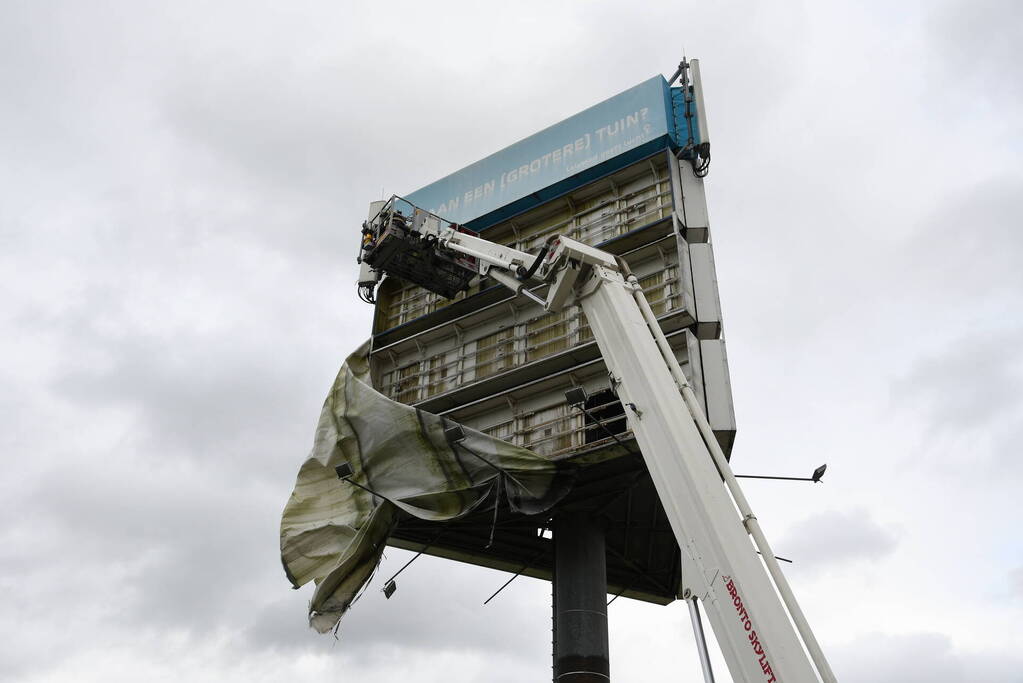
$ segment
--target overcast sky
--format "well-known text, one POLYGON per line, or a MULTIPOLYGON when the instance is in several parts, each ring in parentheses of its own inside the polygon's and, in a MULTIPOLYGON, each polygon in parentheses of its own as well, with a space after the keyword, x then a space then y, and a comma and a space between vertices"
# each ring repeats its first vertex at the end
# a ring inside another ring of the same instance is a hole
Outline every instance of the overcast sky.
MULTIPOLYGON (((495 681, 550 681, 549 584, 521 578, 485 608, 481 603, 508 575, 424 557, 405 572, 389 602, 375 589, 409 554, 392 549, 372 588, 344 620, 339 642, 305 627, 309 589, 291 591, 278 559, 278 518, 311 442, 320 405, 342 359, 368 335, 371 309, 356 299, 354 254, 367 201, 416 188, 660 72, 671 74, 684 49, 702 62, 714 157, 707 184, 739 432, 732 463, 738 472, 801 475, 827 461, 823 485, 750 482, 746 491, 778 554, 795 559, 789 577, 841 682, 1023 682, 1023 313, 1023 73, 1023 13, 1018 2, 796 3, 377 3, 373 9, 336 2, 191 2, 0 0, 0 612, 0 679, 14 681, 495 681)), ((610 606, 612 672, 617 683, 701 680, 684 604, 658 607, 621 599, 610 606)))

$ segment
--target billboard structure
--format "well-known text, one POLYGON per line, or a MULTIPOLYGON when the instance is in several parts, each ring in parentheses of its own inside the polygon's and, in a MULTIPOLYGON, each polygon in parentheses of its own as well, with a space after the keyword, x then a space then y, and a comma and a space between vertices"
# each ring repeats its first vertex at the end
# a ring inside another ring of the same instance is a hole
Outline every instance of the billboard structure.
MULTIPOLYGON (((735 438, 735 425, 704 187, 710 152, 698 65, 694 59, 680 88, 659 75, 652 78, 406 196, 411 203, 481 233, 483 238, 535 253, 551 234, 562 234, 622 257, 637 277, 726 454, 735 438)), ((577 306, 552 314, 485 278, 451 300, 388 276, 378 287, 370 359, 374 385, 392 399, 454 420, 559 461, 564 459, 580 466, 576 487, 561 505, 568 516, 582 514, 601 520, 606 554, 606 592, 664 604, 681 596, 680 553, 583 314, 577 306), (566 401, 566 390, 585 390, 585 412, 566 401)), ((404 519, 388 542, 397 547, 551 580, 557 565, 548 532, 550 519, 523 516, 489 509, 443 524, 404 519)))

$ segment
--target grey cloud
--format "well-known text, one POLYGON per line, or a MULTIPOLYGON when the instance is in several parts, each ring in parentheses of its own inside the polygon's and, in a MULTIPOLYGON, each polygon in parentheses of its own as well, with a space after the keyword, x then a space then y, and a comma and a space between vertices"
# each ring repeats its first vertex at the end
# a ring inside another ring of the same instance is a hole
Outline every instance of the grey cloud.
POLYGON ((1011 594, 1023 598, 1023 566, 1014 569, 1009 572, 1008 580, 1011 594))
POLYGON ((972 332, 954 339, 937 352, 917 361, 891 384, 890 406, 908 419, 920 420, 921 432, 914 456, 916 465, 968 478, 966 482, 975 482, 991 476, 995 486, 1015 486, 1015 478, 1023 469, 1019 448, 1023 433, 1023 331, 1017 328, 1015 322, 1006 320, 1006 327, 990 327, 984 332, 972 332))
POLYGON ((97 589, 110 594, 109 605, 129 623, 172 625, 200 633, 214 628, 228 617, 242 615, 249 609, 240 596, 275 573, 276 516, 271 506, 276 499, 242 469, 233 478, 211 476, 215 469, 186 467, 136 455, 109 458, 106 462, 70 462, 39 477, 33 489, 25 493, 21 508, 33 517, 34 545, 6 549, 41 574, 60 575, 60 565, 51 562, 72 555, 89 571, 74 570, 65 578, 68 606, 90 602, 97 589), (75 585, 89 590, 76 592, 75 585), (250 567, 265 567, 254 573, 250 567))
POLYGON ((793 524, 788 531, 774 546, 775 550, 795 562, 794 567, 799 571, 814 571, 848 567, 857 562, 880 560, 894 552, 898 545, 897 535, 880 525, 864 510, 830 511, 816 514, 793 524))
MULTIPOLYGON (((949 440, 989 436, 993 452, 1011 452, 1020 428, 1018 382, 1021 187, 1015 160, 1021 25, 1015 4, 946 3, 913 13, 883 5, 685 8, 666 2, 635 11, 618 5, 370 5, 299 2, 273 7, 249 3, 15 2, 0 8, 0 245, 0 428, 3 473, 0 477, 0 676, 49 681, 70 669, 87 681, 96 662, 140 662, 173 676, 174 642, 227 643, 203 660, 204 676, 221 681, 240 676, 237 664, 268 652, 267 680, 309 677, 294 662, 325 652, 371 681, 393 661, 466 661, 496 653, 501 680, 533 680, 521 671, 546 673, 549 644, 549 587, 522 578, 489 607, 478 604, 508 576, 425 559, 401 576, 399 594, 385 602, 375 584, 351 614, 336 645, 305 628, 305 592, 290 592, 276 557, 278 518, 337 364, 369 331, 368 311, 352 298, 352 257, 366 203, 381 193, 409 191, 677 63, 681 44, 703 60, 716 153, 709 189, 720 275, 744 437, 769 453, 756 386, 767 385, 776 406, 797 397, 836 408, 876 401, 854 382, 863 367, 827 358, 836 348, 945 333, 949 343, 892 355, 894 406, 912 408, 949 440), (813 387, 784 373, 820 356, 822 369, 813 387)), ((844 680, 954 680, 977 670, 980 681, 1012 678, 1011 641, 992 635, 989 655, 963 654, 961 632, 864 637, 838 656, 844 680), (877 651, 877 668, 869 669, 862 653, 877 651)), ((805 519, 774 546, 826 582, 841 569, 903 556, 898 536, 881 523, 898 513, 884 505, 871 513, 831 512, 805 519)), ((1012 471, 996 479, 990 470, 978 473, 978 486, 1016 486, 1012 471)), ((804 428, 802 409, 771 426, 783 435, 804 428)), ((888 464, 890 455, 862 449, 861 471, 888 464)), ((841 510, 856 510, 863 501, 831 488, 841 510)), ((877 437, 900 445, 902 420, 877 437)), ((423 680, 465 677, 424 667, 423 680)), ((864 634, 872 624, 845 623, 843 634, 864 634)), ((392 553, 377 582, 408 555, 392 553)), ((898 600, 885 603, 892 620, 903 618, 898 600)), ((1016 595, 1021 593, 1018 568, 1007 575, 1016 595)))
POLYGON ((931 7, 926 25, 929 30, 932 55, 943 62, 949 70, 948 86, 954 90, 968 85, 971 97, 999 100, 1008 97, 1019 99, 1023 92, 1023 87, 1013 66, 1023 61, 1023 10, 1018 3, 1008 0, 983 0, 978 2, 970 1, 947 2, 931 7))
POLYGON ((1017 445, 1023 432, 1023 333, 1017 312, 1023 303, 1023 272, 1018 265, 1023 252, 1023 233, 1019 229, 1019 218, 1023 213, 1023 184, 1018 176, 1005 175, 969 182, 921 222, 918 229, 894 254, 890 277, 885 278, 886 294, 882 304, 899 320, 896 331, 901 341, 920 340, 900 363, 893 363, 888 380, 890 409, 905 422, 920 424, 919 446, 925 453, 916 459, 931 466, 950 465, 960 471, 1018 471, 1017 445))
POLYGON ((932 632, 896 634, 874 632, 834 650, 832 657, 836 673, 842 681, 870 683, 999 683, 1016 680, 1023 661, 1017 654, 1008 655, 994 652, 963 651, 956 648, 946 635, 932 632))
POLYGON ((1023 288, 1023 269, 1019 269, 1019 260, 1023 253, 1023 232, 1019 218, 1023 215, 1023 179, 1018 174, 1006 175, 996 174, 992 177, 970 178, 959 191, 930 214, 895 256, 898 260, 893 269, 895 273, 916 275, 905 285, 925 288, 924 297, 941 296, 945 299, 928 301, 936 314, 953 315, 950 304, 983 310, 982 304, 993 296, 1019 296, 1023 288))
POLYGON ((288 64, 270 62, 257 68, 229 60, 216 71, 188 74, 181 84, 172 86, 165 96, 165 116, 183 136, 236 165, 242 171, 262 179, 263 186, 282 196, 287 189, 303 199, 319 202, 331 191, 347 193, 346 182, 363 173, 374 160, 373 149, 388 140, 392 132, 372 125, 380 109, 397 109, 402 103, 398 92, 391 90, 360 101, 356 94, 363 90, 366 78, 359 73, 359 63, 345 62, 345 55, 336 55, 330 64, 299 70, 288 64), (327 75, 338 79, 338 88, 325 91, 318 89, 327 75))
POLYGON ((380 591, 384 580, 398 570, 412 554, 401 551, 389 550, 373 581, 341 624, 336 643, 332 637, 315 634, 305 622, 306 595, 304 591, 269 603, 254 616, 243 637, 262 647, 290 650, 299 649, 317 651, 335 649, 361 661, 370 662, 392 656, 398 650, 440 653, 452 651, 469 652, 527 660, 545 650, 550 640, 550 615, 534 603, 538 594, 549 595, 549 588, 529 579, 522 579, 502 597, 506 602, 497 619, 495 605, 484 606, 482 601, 508 578, 508 574, 453 566, 445 561, 423 556, 397 579, 399 589, 388 601, 380 591), (522 594, 530 597, 529 603, 520 602, 522 594))
POLYGON ((301 359, 279 350, 287 345, 264 344, 265 340, 253 340, 247 349, 227 339, 190 342, 184 339, 150 338, 136 335, 99 347, 101 352, 110 356, 108 368, 84 367, 69 369, 54 387, 60 397, 93 409, 108 404, 132 408, 140 418, 147 441, 140 446, 171 448, 198 458, 243 458, 249 468, 258 469, 260 456, 271 443, 284 449, 302 425, 293 424, 291 405, 302 404, 314 412, 315 401, 309 398, 320 388, 299 381, 301 359))
POLYGON ((929 426, 941 432, 958 431, 965 427, 971 429, 996 429, 1018 418, 1023 399, 1023 329, 1010 329, 969 334, 953 340, 938 353, 922 359, 910 367, 892 386, 892 402, 904 409, 912 406, 927 413, 929 426))

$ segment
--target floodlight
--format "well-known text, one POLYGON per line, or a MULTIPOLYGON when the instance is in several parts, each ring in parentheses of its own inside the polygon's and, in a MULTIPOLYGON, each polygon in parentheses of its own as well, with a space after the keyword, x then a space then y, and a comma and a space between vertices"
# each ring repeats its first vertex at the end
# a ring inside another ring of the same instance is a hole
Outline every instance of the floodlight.
POLYGON ((735 474, 735 478, 767 479, 776 480, 799 481, 807 481, 815 483, 820 483, 827 467, 826 464, 820 466, 813 471, 811 477, 796 477, 765 475, 757 475, 735 474))
POLYGON ((354 473, 352 465, 348 461, 343 461, 334 468, 339 479, 347 483, 370 493, 385 500, 389 499, 365 485, 359 483, 353 479, 354 473))
POLYGON ((450 443, 456 443, 464 440, 466 436, 462 427, 458 424, 453 424, 453 425, 445 428, 444 433, 445 439, 450 443))
POLYGON ((585 389, 582 387, 574 387, 565 392, 566 402, 571 405, 580 405, 585 403, 587 399, 587 395, 585 389))

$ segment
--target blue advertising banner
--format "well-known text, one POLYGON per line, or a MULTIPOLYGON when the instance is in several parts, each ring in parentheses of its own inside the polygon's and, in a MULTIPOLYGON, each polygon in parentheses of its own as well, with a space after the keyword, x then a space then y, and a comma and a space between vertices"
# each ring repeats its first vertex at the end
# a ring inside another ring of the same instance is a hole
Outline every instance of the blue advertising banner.
POLYGON ((638 150, 648 155, 657 148, 679 143, 679 132, 686 130, 683 113, 677 110, 677 101, 664 78, 658 75, 410 194, 405 199, 450 221, 464 224, 532 196, 539 200, 537 193, 619 157, 633 157, 638 150))

